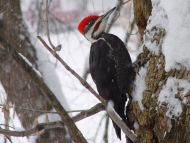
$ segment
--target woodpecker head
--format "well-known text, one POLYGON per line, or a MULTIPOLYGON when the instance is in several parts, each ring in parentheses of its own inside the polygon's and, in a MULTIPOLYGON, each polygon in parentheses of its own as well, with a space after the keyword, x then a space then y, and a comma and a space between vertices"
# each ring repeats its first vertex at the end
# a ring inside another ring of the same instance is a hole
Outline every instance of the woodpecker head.
POLYGON ((104 32, 106 28, 108 23, 107 23, 109 18, 112 13, 116 8, 117 7, 114 7, 105 14, 100 16, 94 15, 92 15, 88 16, 81 20, 81 21, 78 26, 78 28, 79 32, 85 36, 85 38, 86 38, 91 42, 93 42, 97 40, 101 34, 103 32, 104 32))

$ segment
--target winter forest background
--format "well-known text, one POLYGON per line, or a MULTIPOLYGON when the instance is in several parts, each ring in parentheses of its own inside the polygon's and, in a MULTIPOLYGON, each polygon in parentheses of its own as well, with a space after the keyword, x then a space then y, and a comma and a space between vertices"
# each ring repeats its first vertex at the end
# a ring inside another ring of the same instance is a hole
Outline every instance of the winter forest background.
MULTIPOLYGON (((61 51, 57 52, 63 60, 95 89, 96 89, 88 70, 88 60, 90 43, 77 31, 77 26, 81 19, 87 15, 96 14, 100 15, 117 5, 122 0, 48 0, 48 14, 46 11, 46 0, 0 0, 0 143, 30 143, 61 142, 70 143, 73 139, 69 133, 69 128, 62 125, 59 121, 63 121, 63 116, 58 113, 59 106, 55 105, 54 98, 48 98, 52 91, 60 103, 71 117, 87 111, 100 102, 69 72, 64 67, 43 45, 36 36, 40 36, 50 45, 47 34, 48 30, 50 38, 54 46, 61 45, 61 51), (35 129, 31 135, 30 129, 35 129), (20 135, 23 130, 23 137, 20 135), (33 75, 38 75, 39 79, 33 75), (41 81, 45 81, 44 85, 41 81)), ((110 32, 118 36, 125 44, 131 56, 132 60, 138 64, 138 69, 135 82, 135 87, 132 92, 133 102, 131 106, 131 114, 134 125, 134 131, 138 138, 139 142, 146 143, 158 142, 163 143, 186 143, 190 142, 190 112, 189 108, 190 78, 190 49, 189 51, 190 43, 189 39, 190 35, 190 1, 170 0, 166 1, 162 0, 130 0, 122 6, 118 19, 111 27, 110 32)), ((113 143, 126 142, 124 133, 121 141, 117 139, 112 123, 105 111, 94 113, 94 115, 81 119, 73 119, 81 121, 76 122, 76 127, 80 130, 87 142, 92 143, 113 143)))

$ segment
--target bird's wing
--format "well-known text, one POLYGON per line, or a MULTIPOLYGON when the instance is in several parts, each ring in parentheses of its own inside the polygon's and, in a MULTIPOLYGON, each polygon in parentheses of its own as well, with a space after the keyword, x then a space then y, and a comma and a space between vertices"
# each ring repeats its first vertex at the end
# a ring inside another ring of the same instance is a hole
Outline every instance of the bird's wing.
POLYGON ((131 91, 131 86, 135 75, 130 56, 124 44, 117 36, 110 34, 105 33, 103 36, 105 40, 112 49, 112 55, 115 63, 117 76, 117 83, 119 88, 122 93, 129 93, 130 89, 131 91))
POLYGON ((110 54, 109 47, 103 40, 100 40, 92 44, 90 54, 89 65, 90 63, 90 71, 92 78, 94 81, 97 87, 98 91, 100 95, 107 99, 110 99, 111 91, 114 85, 114 82, 116 82, 116 76, 115 63, 110 54))

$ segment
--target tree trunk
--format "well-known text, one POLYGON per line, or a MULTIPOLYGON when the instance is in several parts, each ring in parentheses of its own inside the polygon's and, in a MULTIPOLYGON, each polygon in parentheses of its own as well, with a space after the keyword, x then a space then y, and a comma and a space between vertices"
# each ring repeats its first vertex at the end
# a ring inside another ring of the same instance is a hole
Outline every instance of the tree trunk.
MULTIPOLYGON (((162 48, 163 40, 164 36, 167 34, 165 30, 158 27, 154 27, 145 31, 145 39, 148 34, 151 42, 155 42, 159 49, 157 54, 154 53, 148 50, 145 44, 143 52, 138 58, 138 62, 145 58, 149 60, 144 67, 147 71, 144 79, 146 87, 142 94, 142 104, 144 108, 143 111, 138 101, 133 102, 132 106, 132 110, 135 117, 135 121, 140 126, 135 130, 141 143, 188 143, 190 140, 190 109, 188 105, 190 101, 189 92, 185 95, 182 95, 184 90, 183 88, 180 88, 180 85, 177 85, 178 94, 176 95, 176 99, 181 100, 180 98, 185 96, 187 103, 182 105, 182 114, 178 117, 168 117, 168 108, 167 104, 159 105, 158 99, 163 89, 166 85, 169 79, 173 77, 177 79, 182 79, 186 80, 190 83, 190 72, 186 69, 175 70, 171 70, 167 72, 165 70, 165 57, 162 52, 162 48)), ((134 0, 135 20, 136 18, 137 23, 141 36, 143 36, 144 31, 146 28, 146 24, 152 8, 150 5, 151 1, 150 0, 146 0, 139 2, 138 0, 134 0), (143 16, 145 12, 149 15, 143 16)), ((170 90, 173 90, 172 86, 170 90)), ((138 73, 136 76, 139 77, 138 73)))
MULTIPOLYGON (((46 110, 52 110, 51 100, 50 102, 43 93, 42 93, 37 85, 24 69, 23 69, 21 65, 15 61, 11 54, 11 49, 14 48, 15 50, 23 55, 37 68, 37 63, 36 52, 33 46, 30 41, 28 32, 24 24, 23 25, 22 15, 20 7, 20 0, 0 0, 0 14, 2 15, 2 19, 0 19, 0 75, 0 79, 7 94, 7 101, 12 104, 21 108, 37 109, 46 110)), ((37 139, 37 143, 44 142, 71 142, 65 137, 66 133, 65 130, 59 129, 54 129, 47 131, 37 139)), ((16 112, 21 121, 24 128, 31 128, 34 124, 35 119, 42 113, 23 110, 16 108, 16 112)))

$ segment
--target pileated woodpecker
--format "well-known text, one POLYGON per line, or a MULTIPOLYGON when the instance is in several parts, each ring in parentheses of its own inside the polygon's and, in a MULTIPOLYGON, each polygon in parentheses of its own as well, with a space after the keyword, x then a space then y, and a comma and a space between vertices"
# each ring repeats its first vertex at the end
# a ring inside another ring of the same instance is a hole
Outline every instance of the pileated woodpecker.
MULTIPOLYGON (((116 35, 110 34, 104 32, 108 24, 108 19, 115 9, 115 7, 105 14, 101 16, 94 15, 88 16, 83 19, 78 26, 78 30, 88 40, 92 43, 90 51, 90 56, 89 61, 90 67, 90 71, 92 78, 96 85, 100 96, 109 101, 110 99, 114 104, 114 109, 127 124, 126 116, 126 112, 125 105, 128 97, 130 97, 130 91, 133 83, 134 75, 134 71, 131 60, 130 56, 124 44, 116 35)), ((117 137, 121 139, 121 129, 113 122, 114 127, 117 135, 117 137)))

